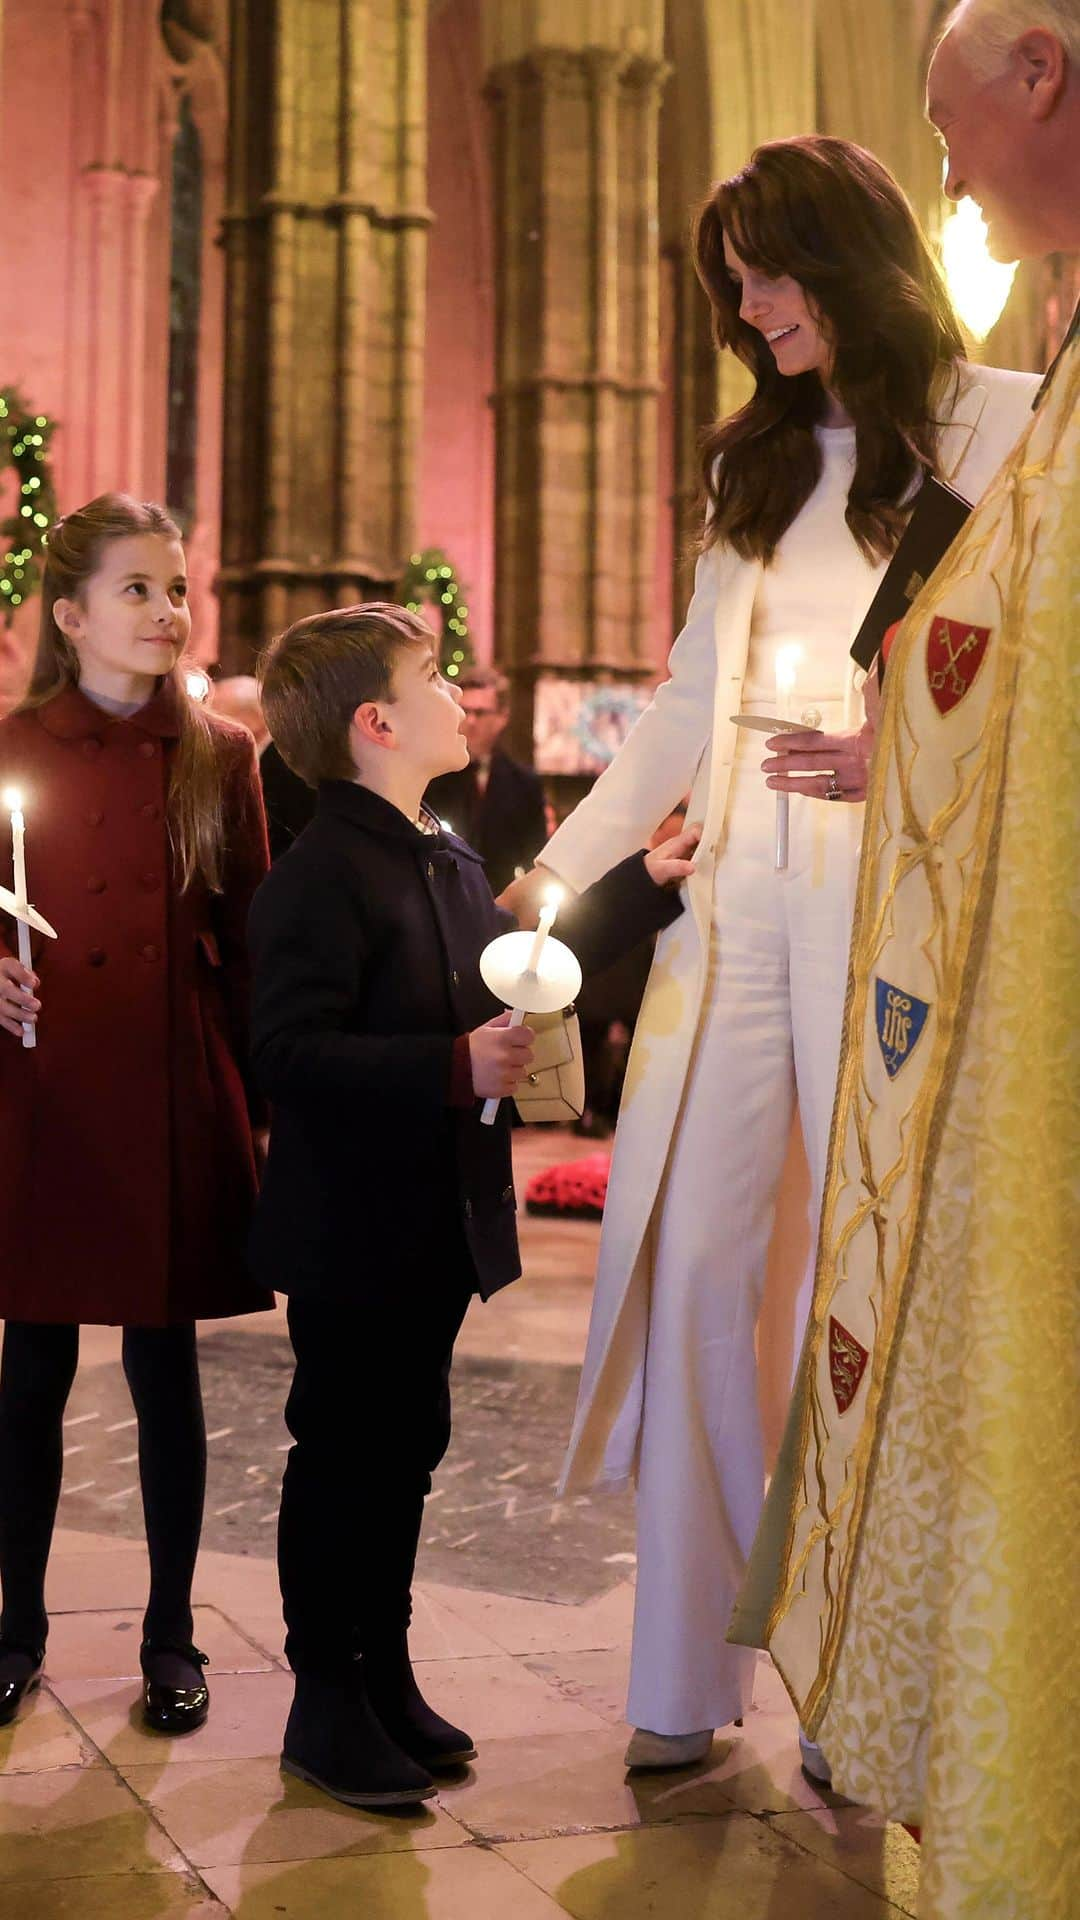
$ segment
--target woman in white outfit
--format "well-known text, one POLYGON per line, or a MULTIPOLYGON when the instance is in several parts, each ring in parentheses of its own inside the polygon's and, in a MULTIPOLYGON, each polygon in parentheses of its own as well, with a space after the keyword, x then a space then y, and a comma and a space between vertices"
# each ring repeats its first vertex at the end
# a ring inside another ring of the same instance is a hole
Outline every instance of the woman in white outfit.
MULTIPOLYGON (((833 1105, 861 809, 791 797, 788 864, 776 870, 776 800, 761 771, 764 736, 732 725, 734 713, 776 714, 778 650, 796 648, 792 716, 835 736, 833 795, 862 787, 861 703, 848 650, 927 471, 976 500, 1018 434, 1032 402, 1033 379, 965 365, 959 325, 911 209, 894 180, 870 154, 839 140, 815 137, 768 144, 713 194, 697 220, 696 267, 714 309, 716 337, 751 369, 757 388, 749 404, 710 432, 704 455, 707 513, 692 605, 670 658, 670 674, 611 766, 545 847, 543 869, 579 890, 644 841, 684 793, 703 830, 684 917, 661 936, 631 1056, 611 1171, 589 1341, 564 1484, 637 1482, 637 1590, 629 1700, 630 1765, 680 1765, 704 1756, 715 1729, 741 1717, 750 1704, 754 1654, 726 1644, 726 1628, 763 1502, 764 1466, 754 1337, 777 1193, 796 1097, 808 1156, 815 1226, 833 1105)), ((531 874, 503 897, 526 912, 539 884, 531 874)))

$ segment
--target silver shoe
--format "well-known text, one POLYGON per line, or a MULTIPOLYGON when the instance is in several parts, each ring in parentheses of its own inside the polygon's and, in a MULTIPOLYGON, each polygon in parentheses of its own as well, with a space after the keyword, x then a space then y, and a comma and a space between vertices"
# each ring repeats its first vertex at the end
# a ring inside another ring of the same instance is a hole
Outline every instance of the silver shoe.
POLYGON ((708 1755, 713 1741, 713 1728, 683 1734, 665 1735, 646 1729, 635 1729, 625 1753, 625 1765, 631 1769, 654 1770, 672 1770, 699 1763, 708 1755))
POLYGON ((799 1734, 799 1742, 802 1770, 814 1784, 828 1788, 832 1785, 831 1767, 821 1747, 807 1736, 800 1727, 799 1734))

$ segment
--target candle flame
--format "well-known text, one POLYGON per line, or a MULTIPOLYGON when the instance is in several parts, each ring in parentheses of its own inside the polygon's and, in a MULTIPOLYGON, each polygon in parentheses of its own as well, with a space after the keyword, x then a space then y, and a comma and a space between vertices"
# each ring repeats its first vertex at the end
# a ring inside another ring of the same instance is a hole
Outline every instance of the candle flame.
POLYGON ((209 697, 211 689, 211 682, 208 676, 200 670, 193 669, 185 672, 185 686, 188 696, 193 700, 201 703, 206 701, 209 697))
POLYGON ((543 904, 546 909, 552 912, 557 912, 565 900, 565 889, 557 884, 546 889, 543 898, 543 904))
POLYGON ((777 650, 775 671, 777 688, 781 691, 791 691, 795 686, 797 675, 797 665, 802 656, 802 648, 796 644, 782 646, 777 650))
POLYGON ((4 790, 2 798, 4 805, 12 814, 22 812, 22 796, 20 792, 12 787, 4 790))

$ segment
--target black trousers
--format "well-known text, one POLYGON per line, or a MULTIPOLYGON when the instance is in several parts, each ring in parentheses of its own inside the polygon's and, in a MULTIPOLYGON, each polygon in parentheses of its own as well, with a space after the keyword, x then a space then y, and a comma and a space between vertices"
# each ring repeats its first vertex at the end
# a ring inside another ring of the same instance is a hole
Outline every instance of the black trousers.
POLYGON ((401 1637, 410 1620, 412 1583, 425 1497, 451 1437, 450 1376, 453 1348, 473 1291, 473 1275, 455 1264, 454 1275, 399 1276, 394 1297, 369 1306, 290 1300, 287 1318, 297 1366, 284 1417, 294 1440, 284 1474, 278 1543, 287 1655, 293 1669, 335 1676, 348 1668, 355 1656, 401 1637))
MULTIPOLYGON (((0 1640, 34 1649, 44 1648, 48 1625, 44 1596, 45 1577, 61 1486, 63 1461, 63 1415, 78 1362, 79 1326, 8 1321, 5 1329, 0 1377, 0 1640)), ((150 1565, 150 1597, 144 1620, 144 1638, 153 1645, 184 1647, 193 1635, 190 1594, 202 1522, 206 1469, 206 1443, 194 1325, 124 1329, 121 1356, 138 1423, 139 1470, 150 1565)))

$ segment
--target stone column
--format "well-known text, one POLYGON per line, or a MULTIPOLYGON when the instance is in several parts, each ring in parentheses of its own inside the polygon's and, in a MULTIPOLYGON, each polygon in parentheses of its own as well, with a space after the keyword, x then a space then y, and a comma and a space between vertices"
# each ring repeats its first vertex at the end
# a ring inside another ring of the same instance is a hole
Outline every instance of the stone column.
POLYGON ((418 0, 343 0, 314 8, 304 0, 231 0, 231 95, 227 211, 225 418, 222 518, 221 656, 229 671, 243 670, 271 633, 305 612, 389 592, 413 540, 427 225, 425 55, 426 7, 418 0))
POLYGON ((696 0, 668 18, 669 53, 676 65, 674 92, 679 110, 669 128, 664 161, 674 171, 683 203, 676 222, 683 239, 673 251, 677 270, 677 342, 674 630, 681 626, 692 583, 695 544, 700 530, 701 501, 700 435, 707 423, 742 406, 752 389, 749 375, 731 353, 718 354, 712 340, 709 310, 694 273, 689 242, 689 224, 693 208, 714 183, 739 171, 759 144, 813 130, 819 125, 815 28, 818 0, 696 0))
POLYGON ((658 299, 657 128, 662 81, 662 7, 644 4, 502 6, 496 1, 488 15, 488 90, 493 109, 496 211, 496 657, 516 681, 515 730, 518 750, 531 749, 531 692, 540 673, 604 679, 643 676, 651 666, 648 628, 655 562, 658 299))

